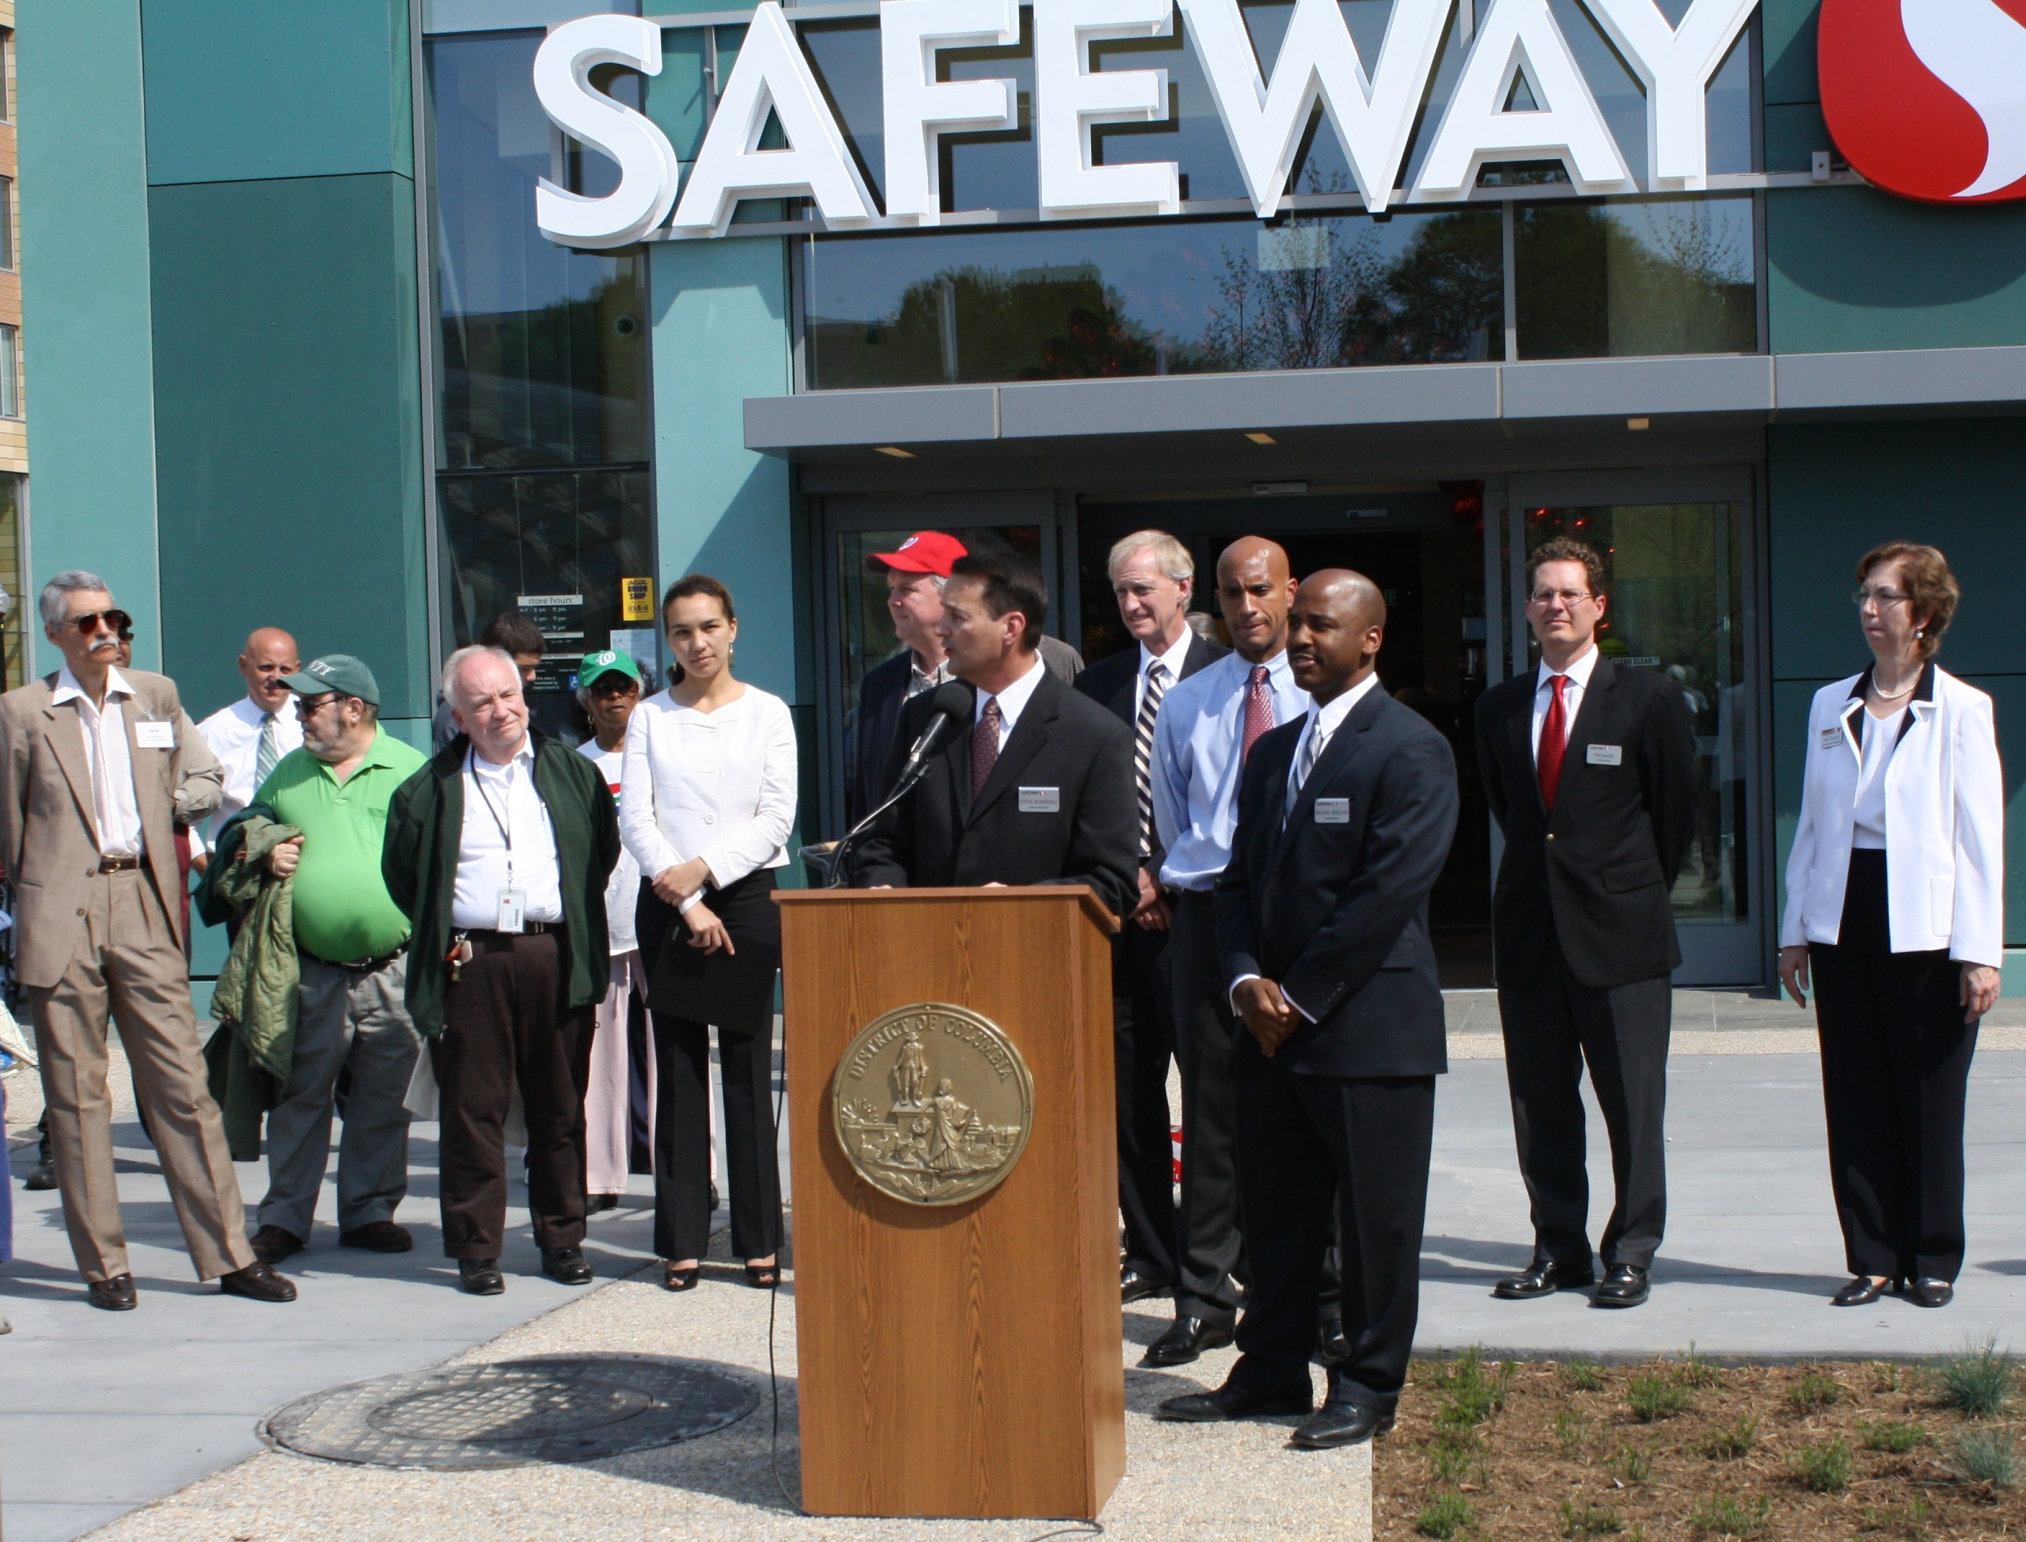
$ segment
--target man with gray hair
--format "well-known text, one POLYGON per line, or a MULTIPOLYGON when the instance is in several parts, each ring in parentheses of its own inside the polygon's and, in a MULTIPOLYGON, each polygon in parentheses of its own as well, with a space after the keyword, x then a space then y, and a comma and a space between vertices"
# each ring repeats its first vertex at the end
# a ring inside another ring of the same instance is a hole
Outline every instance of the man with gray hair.
POLYGON ((516 1083, 526 1112, 529 1207, 544 1272, 562 1284, 582 1285, 593 1277, 582 1251, 586 1208, 583 1090, 588 1074, 594 1010, 606 993, 610 968, 604 887, 621 849, 613 795, 592 761, 531 726, 516 660, 501 648, 468 647, 446 660, 442 687, 459 731, 454 739, 397 790, 389 810, 381 864, 387 890, 412 927, 404 997, 415 1028, 428 1042, 440 1091, 440 1196, 445 1254, 458 1261, 461 1288, 475 1294, 499 1294, 506 1205, 505 1123, 516 1083))
POLYGON ((200 820, 218 805, 222 780, 217 761, 182 710, 175 684, 164 676, 118 667, 121 638, 134 625, 98 576, 73 569, 50 579, 39 599, 45 636, 64 659, 57 672, 0 696, 0 862, 16 884, 17 970, 35 1027, 55 1165, 68 1235, 92 1306, 130 1311, 137 1303, 119 1212, 107 1084, 109 1019, 116 1022, 184 1237, 200 1279, 219 1279, 224 1292, 275 1303, 295 1299, 294 1286, 254 1256, 247 1240, 240 1192, 198 1042, 184 949, 174 823, 200 820))

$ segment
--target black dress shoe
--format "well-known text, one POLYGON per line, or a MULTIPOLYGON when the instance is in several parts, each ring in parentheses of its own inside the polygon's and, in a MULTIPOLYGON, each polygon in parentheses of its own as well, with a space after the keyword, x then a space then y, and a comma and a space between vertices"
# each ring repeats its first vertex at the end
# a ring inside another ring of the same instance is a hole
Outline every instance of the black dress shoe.
POLYGON ((1510 1300, 1522 1300, 1550 1296, 1559 1290, 1585 1288, 1595 1283, 1595 1276, 1588 1261, 1581 1265, 1562 1265, 1545 1258, 1536 1258, 1523 1272, 1497 1281, 1493 1291, 1494 1298, 1510 1300))
POLYGON ((305 1245, 305 1240, 276 1226, 263 1225, 249 1238, 249 1244, 258 1261, 267 1265, 273 1265, 301 1251, 305 1245))
POLYGON ((1621 1308, 1635 1307, 1646 1302, 1650 1294, 1649 1270, 1622 1263, 1610 1266, 1602 1283, 1598 1286, 1593 1298, 1593 1305, 1598 1307, 1621 1308))
POLYGON ((1949 1282, 1930 1277, 1922 1277, 1914 1280, 1904 1288, 1903 1294, 1917 1305, 1926 1308, 1939 1308, 1948 1304, 1953 1298, 1953 1285, 1949 1282))
POLYGON ((593 1271, 585 1260, 580 1246, 543 1250, 543 1273, 559 1283, 572 1286, 586 1285, 594 1279, 593 1271))
POLYGON ((1172 1294, 1172 1283, 1154 1279, 1128 1264, 1121 1268, 1120 1280, 1122 1305, 1146 1299, 1166 1297, 1172 1294))
POLYGON ((1874 1281, 1871 1277, 1861 1275, 1854 1278, 1837 1292, 1832 1299, 1832 1305, 1838 1307, 1851 1307, 1868 1305, 1879 1300, 1887 1286, 1874 1281))
POLYGON ((29 1170, 23 1182, 24 1189, 31 1191, 45 1191, 57 1189, 58 1184, 52 1161, 43 1159, 29 1170))
POLYGON ((1318 1341, 1318 1357, 1321 1364, 1327 1368, 1343 1364, 1351 1357, 1351 1346, 1344 1329, 1341 1318, 1326 1318, 1319 1324, 1318 1341))
POLYGON ((104 1280, 87 1282, 88 1301, 93 1307, 109 1311, 126 1311, 135 1309, 137 1302, 135 1283, 131 1274, 121 1274, 104 1280))
POLYGON ((390 1254, 411 1251, 413 1244, 412 1233, 388 1219, 341 1232, 339 1240, 341 1246, 374 1252, 390 1254))
POLYGON ((1290 1437, 1291 1445, 1308 1449, 1325 1449, 1360 1444, 1389 1432, 1394 1427, 1394 1414, 1350 1402, 1327 1402, 1323 1406, 1297 1427, 1290 1437))
POLYGON ((471 1295, 489 1296, 501 1294, 504 1290, 503 1278, 495 1259, 460 1259, 458 1263, 460 1288, 471 1295))
POLYGON ((1165 1400, 1155 1409, 1157 1419, 1184 1422, 1223 1422, 1249 1418, 1309 1414, 1313 1406, 1311 1394, 1305 1389, 1298 1393, 1267 1395, 1234 1388, 1228 1384, 1214 1391, 1185 1395, 1165 1400))
POLYGON ((619 1195, 615 1193, 599 1193, 597 1194, 587 1194, 585 1209, 586 1217, 618 1208, 619 1195))
POLYGON ((1206 1350, 1228 1346, 1234 1342, 1234 1326, 1229 1324, 1214 1324, 1197 1317, 1182 1316, 1146 1350, 1141 1362, 1142 1366, 1171 1367, 1193 1362, 1206 1350))
POLYGON ((221 1293, 269 1303, 284 1303, 296 1301, 297 1295, 295 1285, 264 1262, 258 1261, 241 1269, 225 1274, 219 1278, 221 1293))

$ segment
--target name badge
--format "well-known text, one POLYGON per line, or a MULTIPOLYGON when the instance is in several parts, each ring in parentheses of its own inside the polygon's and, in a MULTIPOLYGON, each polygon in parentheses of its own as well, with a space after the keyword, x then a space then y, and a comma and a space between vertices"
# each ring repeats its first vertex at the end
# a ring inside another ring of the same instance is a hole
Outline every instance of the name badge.
POLYGON ((1318 798, 1314 805, 1314 819, 1317 824, 1330 825, 1348 825, 1350 821, 1350 800, 1346 798, 1318 798))
POLYGON ((1587 746, 1586 760, 1589 765, 1620 766, 1623 761, 1623 746, 1593 743, 1587 746))
POLYGON ((1017 789, 1019 812, 1060 812, 1060 793, 1057 787, 1023 787, 1017 789))
POLYGON ((175 745, 175 724, 167 721, 144 721, 135 723, 136 742, 139 748, 160 749, 173 749, 175 745))
POLYGON ((1842 730, 1834 728, 1829 728, 1821 731, 1819 738, 1819 744, 1821 748, 1827 750, 1836 748, 1842 740, 1842 730))
POLYGON ((518 934, 525 931, 525 896, 523 892, 513 889, 505 889, 499 892, 496 931, 508 934, 518 934))

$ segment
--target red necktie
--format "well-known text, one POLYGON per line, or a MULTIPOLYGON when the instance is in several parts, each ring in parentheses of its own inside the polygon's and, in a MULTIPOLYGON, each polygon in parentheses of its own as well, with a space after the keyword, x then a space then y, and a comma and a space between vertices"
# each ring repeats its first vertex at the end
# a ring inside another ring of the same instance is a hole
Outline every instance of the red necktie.
POLYGON ((1251 668, 1243 712, 1241 758, 1241 768, 1256 740, 1275 726, 1273 704, 1268 685, 1269 671, 1265 665, 1256 665, 1251 668))
POLYGON ((974 732, 972 779, 972 797, 975 804, 990 776, 1000 752, 999 736, 1002 717, 996 696, 987 700, 974 732))
POLYGON ((1561 674, 1551 674, 1552 697, 1544 718, 1537 754, 1537 773, 1544 806, 1551 813, 1555 803, 1566 747, 1566 731, 1564 705, 1564 691, 1568 678, 1561 674))

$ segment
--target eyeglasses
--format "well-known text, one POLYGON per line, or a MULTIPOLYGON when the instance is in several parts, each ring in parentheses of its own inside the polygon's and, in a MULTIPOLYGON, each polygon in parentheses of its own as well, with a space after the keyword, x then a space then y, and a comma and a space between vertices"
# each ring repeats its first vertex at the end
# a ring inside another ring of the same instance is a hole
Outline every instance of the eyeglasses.
POLYGON ((1852 603, 1861 609, 1869 602, 1877 604, 1880 609, 1888 608, 1894 605, 1907 602, 1911 598, 1909 595, 1885 588, 1864 587, 1857 590, 1851 595, 1852 603))
POLYGON ((134 624, 132 616, 120 609, 115 608, 102 611, 82 614, 69 618, 81 636, 91 636, 102 622, 123 638, 129 638, 134 624))
POLYGON ((298 697, 297 712, 299 720, 311 718, 325 706, 338 699, 335 693, 328 693, 313 697, 298 697))
POLYGON ((1594 599, 1593 595, 1586 591, 1556 590, 1543 589, 1532 592, 1528 597, 1528 603, 1534 606, 1544 608, 1558 598, 1567 607, 1572 609, 1582 601, 1594 599))

